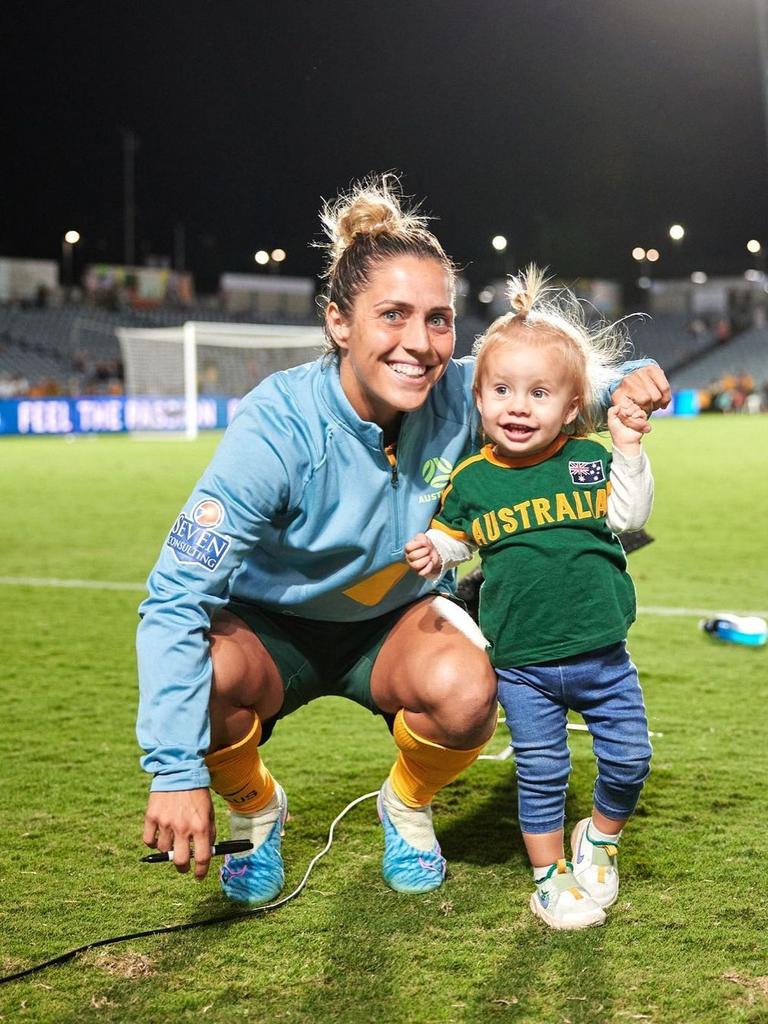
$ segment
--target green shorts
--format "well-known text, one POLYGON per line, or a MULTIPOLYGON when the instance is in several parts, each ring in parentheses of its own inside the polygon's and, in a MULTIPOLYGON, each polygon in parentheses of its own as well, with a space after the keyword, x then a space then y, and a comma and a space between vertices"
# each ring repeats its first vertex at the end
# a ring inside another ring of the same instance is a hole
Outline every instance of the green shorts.
POLYGON ((262 744, 268 739, 276 721, 320 696, 339 696, 353 700, 373 713, 384 716, 391 730, 394 716, 383 712, 374 702, 371 693, 371 675, 374 663, 390 631, 410 605, 404 606, 372 619, 358 622, 343 622, 314 620, 278 613, 255 604, 231 600, 226 609, 246 623, 264 645, 278 668, 284 687, 284 702, 276 717, 262 723, 262 744))

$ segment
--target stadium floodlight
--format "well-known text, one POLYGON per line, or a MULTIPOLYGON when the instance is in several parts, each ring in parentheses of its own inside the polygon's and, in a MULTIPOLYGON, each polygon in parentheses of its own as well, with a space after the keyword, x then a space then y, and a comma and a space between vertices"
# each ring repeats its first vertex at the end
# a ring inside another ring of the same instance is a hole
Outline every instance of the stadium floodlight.
POLYGON ((765 276, 761 271, 754 269, 749 269, 744 272, 744 279, 751 283, 762 283, 765 276))
POLYGON ((495 235, 491 241, 492 246, 497 252, 501 253, 505 252, 508 244, 505 236, 501 235, 495 235))
POLYGON ((638 246, 633 248, 631 254, 633 259, 639 262, 643 261, 646 257, 646 252, 644 248, 638 246))
POLYGON ((284 249, 280 248, 275 248, 270 255, 272 260, 276 263, 282 263, 286 258, 286 253, 284 249))
POLYGON ((70 286, 74 283, 73 264, 73 251, 74 247, 81 239, 80 233, 76 230, 67 230, 62 239, 62 261, 63 283, 70 286))
POLYGON ((218 400, 236 404, 242 396, 270 374, 317 358, 323 347, 323 333, 320 327, 189 321, 182 326, 165 328, 144 328, 122 327, 117 329, 125 373, 126 417, 128 429, 134 431, 158 429, 156 424, 142 422, 141 403, 131 402, 135 398, 153 397, 162 408, 163 429, 184 433, 189 440, 197 437, 199 422, 208 425, 208 406, 218 400))
POLYGON ((647 290, 652 287, 652 282, 650 278, 646 276, 641 276, 637 281, 637 285, 640 289, 647 290))
POLYGON ((646 259, 650 262, 656 262, 660 259, 660 255, 659 251, 654 248, 651 248, 646 251, 646 259))
POLYGON ((669 231, 669 237, 674 241, 678 242, 682 240, 685 234, 685 230, 682 225, 677 223, 670 226, 669 231))
POLYGON ((255 253, 254 258, 256 263, 262 266, 267 265, 269 261, 269 253, 264 250, 260 250, 255 253))
POLYGON ((690 278, 691 282, 698 285, 705 284, 708 279, 708 275, 704 272, 699 271, 691 272, 690 278))
POLYGON ((755 239, 750 239, 747 243, 746 247, 748 251, 752 254, 757 254, 761 253, 762 249, 761 243, 755 239))
POLYGON ((483 288, 478 295, 478 299, 481 303, 486 304, 492 302, 495 296, 495 289, 491 287, 483 288))

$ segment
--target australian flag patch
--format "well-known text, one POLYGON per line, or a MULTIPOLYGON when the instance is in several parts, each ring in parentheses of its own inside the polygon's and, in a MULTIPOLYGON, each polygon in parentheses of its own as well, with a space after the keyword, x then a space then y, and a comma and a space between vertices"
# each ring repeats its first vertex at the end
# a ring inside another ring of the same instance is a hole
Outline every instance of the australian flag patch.
POLYGON ((605 477, 603 467, 601 460, 593 461, 569 461, 568 465, 571 478, 574 484, 588 485, 605 481, 605 477))

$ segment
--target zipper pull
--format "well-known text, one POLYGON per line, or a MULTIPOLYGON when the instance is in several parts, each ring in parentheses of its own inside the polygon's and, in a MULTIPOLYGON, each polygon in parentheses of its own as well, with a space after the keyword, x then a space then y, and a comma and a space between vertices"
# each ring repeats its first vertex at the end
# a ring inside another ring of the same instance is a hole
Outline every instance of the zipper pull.
POLYGON ((397 465, 395 462, 392 466, 391 475, 391 484, 393 488, 398 488, 398 470, 397 465))

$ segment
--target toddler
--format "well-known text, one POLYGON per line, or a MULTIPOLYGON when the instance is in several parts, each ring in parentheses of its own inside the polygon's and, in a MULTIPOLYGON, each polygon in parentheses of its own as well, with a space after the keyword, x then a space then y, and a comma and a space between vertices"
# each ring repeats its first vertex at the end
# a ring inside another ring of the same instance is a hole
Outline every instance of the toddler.
POLYGON ((541 271, 532 266, 509 283, 511 311, 497 319, 477 343, 474 392, 487 444, 455 467, 429 531, 408 541, 405 550, 410 567, 421 575, 434 578, 479 551, 485 577, 480 596, 480 625, 487 639, 516 758, 520 825, 535 879, 530 909, 553 929, 577 929, 603 924, 618 894, 617 850, 624 825, 633 811, 649 769, 651 753, 642 691, 624 641, 635 614, 635 594, 617 532, 641 529, 650 514, 654 485, 641 439, 650 429, 645 412, 629 401, 607 413, 613 452, 585 436, 596 428, 597 396, 611 377, 625 343, 618 327, 590 328, 574 295, 548 287, 541 271), (579 821, 571 835, 572 860, 564 852, 564 805, 570 766, 566 727, 568 710, 580 712, 591 733, 598 766, 591 817, 579 821))

